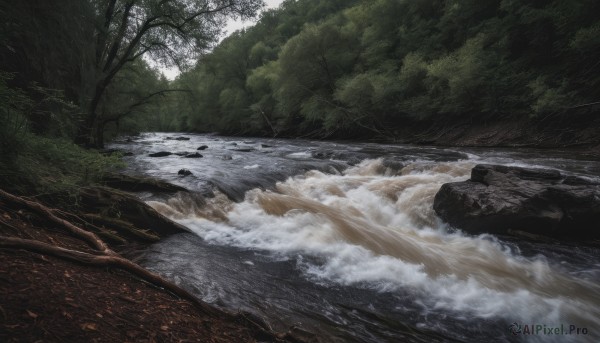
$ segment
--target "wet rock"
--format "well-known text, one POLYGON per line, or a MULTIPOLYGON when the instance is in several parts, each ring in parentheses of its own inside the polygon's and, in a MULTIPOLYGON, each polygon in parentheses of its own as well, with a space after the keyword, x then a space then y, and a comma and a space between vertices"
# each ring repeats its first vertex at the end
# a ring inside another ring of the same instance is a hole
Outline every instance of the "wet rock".
POLYGON ((443 220, 456 227, 472 233, 508 233, 518 231, 549 236, 577 238, 584 237, 600 237, 600 184, 592 180, 570 176, 564 176, 558 170, 514 167, 491 165, 478 165, 473 168, 470 180, 460 182, 444 184, 435 196, 434 209, 443 220))
POLYGON ((224 160, 232 160, 232 156, 230 155, 223 155, 222 158, 224 160))
POLYGON ((331 151, 325 151, 319 150, 311 152, 311 156, 316 159, 325 160, 335 160, 344 161, 350 165, 356 165, 365 159, 373 156, 360 152, 331 151))
POLYGON ((171 152, 161 151, 162 152, 152 153, 148 155, 151 157, 163 157, 172 155, 172 153, 171 152))
POLYGON ((318 159, 330 159, 334 156, 334 152, 328 151, 313 151, 311 154, 312 157, 318 159))
POLYGON ((391 158, 384 158, 382 162, 383 166, 391 172, 391 173, 395 175, 399 175, 401 171, 406 165, 407 164, 403 161, 399 161, 395 159, 391 158))
POLYGON ((122 174, 114 174, 110 173, 102 178, 102 183, 106 186, 129 192, 142 192, 146 191, 156 193, 165 193, 188 192, 186 188, 179 186, 157 179, 145 176, 134 176, 122 174))
POLYGON ((181 157, 185 156, 189 154, 189 152, 178 152, 174 153, 174 155, 181 156, 181 157))
POLYGON ((187 169, 181 169, 178 171, 178 175, 186 176, 191 175, 193 175, 192 172, 187 169))
POLYGON ((204 150, 208 148, 208 147, 207 145, 203 145, 199 147, 198 146, 197 150, 204 150))
POLYGON ((270 145, 264 144, 261 143, 260 146, 262 148, 271 148, 274 146, 270 145))
POLYGON ((148 231, 162 237, 166 237, 175 233, 189 232, 186 228, 174 222, 163 216, 143 201, 128 193, 107 187, 86 187, 79 190, 79 205, 83 213, 92 213, 105 218, 117 219, 122 222, 126 222, 130 224, 139 231, 144 232, 148 231))
POLYGON ((184 137, 180 136, 178 137, 166 137, 167 140, 171 140, 186 141, 190 140, 190 138, 188 137, 184 137))
POLYGON ((256 150, 252 148, 239 148, 237 149, 229 149, 236 152, 250 152, 256 150))
POLYGON ((185 155, 186 158, 201 158, 204 156, 202 155, 201 154, 196 152, 196 153, 185 155))

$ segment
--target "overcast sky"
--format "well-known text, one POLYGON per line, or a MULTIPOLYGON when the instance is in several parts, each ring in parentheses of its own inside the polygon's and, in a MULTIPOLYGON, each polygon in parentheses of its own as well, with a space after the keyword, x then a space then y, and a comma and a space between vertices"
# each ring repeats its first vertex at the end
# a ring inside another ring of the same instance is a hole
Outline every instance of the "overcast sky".
MULTIPOLYGON (((225 32, 222 38, 223 38, 239 29, 253 25, 257 21, 246 21, 236 20, 231 19, 228 22, 224 30, 225 32)), ((176 68, 161 68, 162 73, 170 80, 172 80, 181 72, 176 68)), ((266 5, 265 9, 270 8, 275 8, 279 6, 284 0, 264 0, 266 5)))
MULTIPOLYGON (((256 22, 254 21, 250 21, 230 20, 225 28, 226 32, 225 36, 223 38, 229 34, 233 33, 235 31, 248 26, 252 25, 256 22)), ((275 8, 279 6, 283 1, 284 0, 265 0, 266 8, 275 8)))

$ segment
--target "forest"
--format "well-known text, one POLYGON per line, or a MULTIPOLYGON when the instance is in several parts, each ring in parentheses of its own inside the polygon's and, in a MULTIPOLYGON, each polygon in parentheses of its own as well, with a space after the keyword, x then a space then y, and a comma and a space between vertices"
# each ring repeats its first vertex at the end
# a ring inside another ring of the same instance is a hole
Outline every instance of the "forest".
POLYGON ((509 121, 518 118, 541 118, 551 115, 579 116, 598 109, 585 105, 599 102, 600 21, 597 15, 600 4, 596 1, 562 1, 540 0, 526 2, 506 0, 399 1, 393 0, 361 1, 321 1, 299 0, 284 2, 280 8, 263 13, 257 25, 229 36, 210 53, 202 57, 193 69, 181 75, 175 82, 178 88, 190 89, 190 94, 174 94, 176 106, 170 109, 173 120, 164 130, 216 131, 230 134, 300 136, 348 138, 380 136, 391 138, 399 136, 398 129, 420 122, 449 124, 459 122, 509 121))
MULTIPOLYGON (((261 11, 262 1, 200 1, 187 6, 185 1, 32 1, 1 2, 0 13, 3 24, 0 33, 0 162, 5 185, 39 184, 43 179, 50 188, 68 188, 96 177, 97 171, 119 162, 114 159, 97 156, 95 151, 113 137, 151 131, 214 132, 231 135, 332 139, 365 139, 449 145, 465 143, 442 136, 458 127, 488 126, 489 135, 508 134, 508 144, 514 143, 514 126, 534 128, 520 136, 533 137, 524 144, 557 138, 546 146, 583 144, 594 137, 600 96, 600 4, 593 0, 538 0, 525 3, 511 0, 404 0, 348 1, 286 0, 277 8, 261 11), (250 18, 258 16, 257 24, 218 40, 226 18, 250 18), (182 72, 174 81, 166 79, 159 68, 178 66, 182 72), (41 163, 51 165, 46 169, 34 168, 41 163), (539 130, 546 135, 540 139, 536 135, 539 130), (586 132, 575 137, 571 131, 586 132)), ((464 144, 502 145, 506 142, 478 140, 464 144)))
POLYGON ((0 341, 28 341, 393 342, 514 340, 530 322, 568 330, 576 341, 599 341, 600 307, 600 57, 600 0, 284 0, 275 9, 269 0, 0 0, 0 313, 0 341), (254 23, 225 36, 230 19, 254 23), (166 69, 180 70, 173 80, 165 76, 166 69))
POLYGON ((544 118, 548 116, 584 116, 596 110, 599 99, 600 21, 597 16, 600 4, 592 0, 563 1, 541 0, 525 2, 506 0, 329 1, 287 0, 278 8, 263 11, 256 25, 236 32, 217 43, 218 31, 227 10, 245 17, 256 13, 258 2, 240 1, 238 7, 211 14, 209 25, 195 26, 190 23, 179 31, 172 16, 167 23, 127 21, 124 11, 147 16, 171 11, 185 21, 185 8, 161 8, 160 2, 143 2, 146 9, 112 0, 114 16, 104 22, 105 32, 90 24, 102 20, 102 1, 80 3, 31 1, 3 5, 0 14, 5 24, 0 34, 1 82, 3 101, 3 146, 8 147, 21 128, 38 136, 63 137, 83 146, 104 146, 104 136, 145 131, 177 131, 218 132, 226 134, 324 138, 397 137, 401 129, 420 123, 508 121, 518 118, 544 118), (149 59, 163 65, 178 65, 183 71, 173 82, 166 79, 156 67, 150 68, 149 59))

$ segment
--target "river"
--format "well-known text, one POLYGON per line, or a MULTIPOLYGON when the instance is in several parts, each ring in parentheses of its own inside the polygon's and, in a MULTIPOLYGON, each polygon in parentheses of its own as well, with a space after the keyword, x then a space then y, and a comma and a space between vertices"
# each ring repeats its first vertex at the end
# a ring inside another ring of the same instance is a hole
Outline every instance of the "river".
POLYGON ((143 266, 176 282, 207 302, 233 311, 244 310, 262 318, 276 331, 292 330, 323 342, 565 342, 598 341, 600 332, 600 249, 597 244, 585 245, 559 241, 531 242, 493 235, 468 235, 445 225, 432 210, 434 196, 443 183, 467 180, 472 167, 479 163, 555 168, 572 174, 594 178, 600 177, 600 162, 573 157, 571 153, 512 150, 421 147, 368 143, 319 142, 301 140, 233 138, 210 135, 146 133, 129 142, 116 140, 110 147, 133 153, 127 158, 127 173, 153 176, 189 188, 193 193, 169 197, 147 193, 138 194, 161 213, 187 227, 191 233, 172 236, 148 248, 140 262, 143 266), (180 157, 205 145, 201 158, 180 157), (161 150, 180 154, 164 157, 147 156, 161 150), (177 175, 185 167, 192 175, 177 175), (182 135, 190 140, 170 139, 182 135))

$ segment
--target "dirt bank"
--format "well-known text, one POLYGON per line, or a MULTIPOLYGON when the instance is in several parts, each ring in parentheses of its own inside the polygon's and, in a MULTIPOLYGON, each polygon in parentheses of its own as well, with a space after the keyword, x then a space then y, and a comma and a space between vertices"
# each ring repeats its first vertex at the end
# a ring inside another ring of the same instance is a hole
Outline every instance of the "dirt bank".
POLYGON ((95 256, 99 255, 98 251, 87 242, 35 211, 15 205, 0 197, 0 271, 0 341, 5 342, 218 342, 277 342, 296 341, 289 336, 273 333, 245 314, 231 314, 186 300, 122 268, 90 265, 33 251, 27 248, 10 248, 6 242, 12 239, 38 243, 61 249, 95 256))

